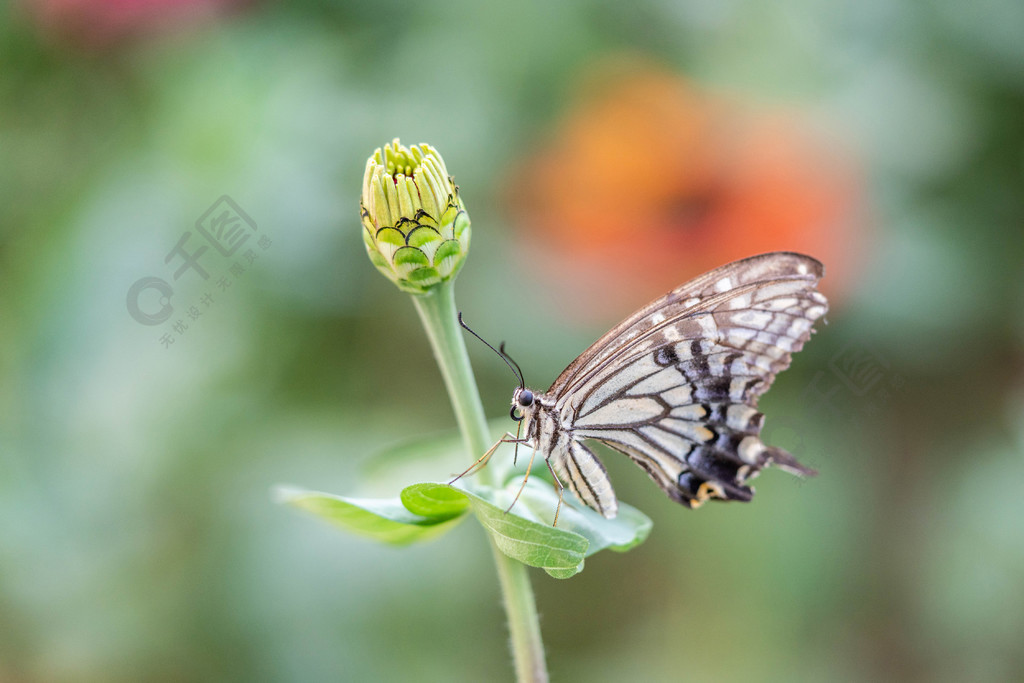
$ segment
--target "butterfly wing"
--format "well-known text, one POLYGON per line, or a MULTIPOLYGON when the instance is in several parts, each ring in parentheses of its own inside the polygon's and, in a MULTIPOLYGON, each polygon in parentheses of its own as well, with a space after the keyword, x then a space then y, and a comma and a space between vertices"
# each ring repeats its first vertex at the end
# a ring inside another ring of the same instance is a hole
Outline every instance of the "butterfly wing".
POLYGON ((607 518, 613 518, 617 515, 618 503, 606 470, 596 455, 579 440, 569 440, 566 449, 556 456, 549 459, 552 470, 559 480, 566 484, 579 500, 607 518))
POLYGON ((692 507, 710 498, 748 501, 754 493, 746 482, 771 463, 798 474, 814 474, 781 449, 765 446, 759 436, 765 416, 756 410, 757 400, 811 335, 814 322, 827 312, 827 300, 814 288, 824 271, 820 263, 810 257, 788 253, 773 253, 734 262, 691 281, 637 312, 591 346, 558 378, 549 393, 576 438, 593 438, 626 454, 642 467, 673 499, 692 507))
POLYGON ((568 383, 585 370, 600 365, 601 361, 656 325, 690 310, 696 309, 705 301, 719 293, 748 285, 779 279, 803 279, 810 282, 812 287, 823 275, 824 267, 820 262, 810 256, 789 252, 772 252, 735 261, 708 272, 691 280, 645 306, 613 328, 594 343, 561 373, 549 389, 549 393, 562 393, 568 383))

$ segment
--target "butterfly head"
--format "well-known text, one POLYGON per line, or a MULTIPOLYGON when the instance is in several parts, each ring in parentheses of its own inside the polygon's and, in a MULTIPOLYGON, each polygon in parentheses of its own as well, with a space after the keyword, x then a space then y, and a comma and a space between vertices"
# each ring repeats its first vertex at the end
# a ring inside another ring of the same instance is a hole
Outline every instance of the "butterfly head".
POLYGON ((512 420, 521 421, 533 412, 536 402, 536 398, 533 391, 523 386, 520 386, 515 389, 512 400, 512 405, 510 413, 512 420))

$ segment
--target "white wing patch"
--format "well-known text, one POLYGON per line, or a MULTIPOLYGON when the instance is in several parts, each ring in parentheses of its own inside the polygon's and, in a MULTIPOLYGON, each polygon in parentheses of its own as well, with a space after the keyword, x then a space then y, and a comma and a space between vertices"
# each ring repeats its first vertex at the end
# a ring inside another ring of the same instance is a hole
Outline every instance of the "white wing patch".
POLYGON ((608 403, 576 420, 575 426, 585 428, 601 425, 614 426, 643 423, 653 420, 666 412, 664 406, 652 398, 625 398, 614 402, 608 403))
POLYGON ((680 377, 678 370, 675 367, 663 369, 656 372, 642 380, 628 390, 627 395, 634 396, 657 394, 661 394, 675 389, 679 387, 680 377))
POLYGON ((691 421, 695 421, 700 420, 708 416, 709 412, 707 407, 702 404, 686 404, 673 407, 669 412, 669 416, 691 421))
POLYGON ((735 313, 730 316, 731 322, 739 326, 750 327, 758 329, 765 329, 773 322, 774 318, 771 312, 762 310, 748 309, 735 313))
MULTIPOLYGON (((651 441, 657 446, 666 454, 678 454, 681 458, 685 458, 691 448, 691 443, 683 437, 670 431, 661 428, 655 425, 647 425, 639 429, 640 433, 651 441)), ((685 467, 680 462, 679 466, 680 474, 685 467)), ((641 447, 636 450, 641 450, 641 447)))
POLYGON ((708 427, 685 420, 673 418, 667 418, 659 421, 658 425, 696 444, 702 444, 711 440, 714 436, 712 431, 708 427))

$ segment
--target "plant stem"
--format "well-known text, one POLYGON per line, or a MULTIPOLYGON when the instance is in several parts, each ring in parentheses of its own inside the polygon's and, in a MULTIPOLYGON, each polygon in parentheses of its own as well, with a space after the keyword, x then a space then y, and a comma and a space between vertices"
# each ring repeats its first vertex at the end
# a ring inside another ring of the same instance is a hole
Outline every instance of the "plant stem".
MULTIPOLYGON (((458 320, 454 297, 453 282, 447 281, 426 294, 412 297, 440 367, 465 444, 474 460, 491 445, 489 431, 458 320)), ((508 621, 517 677, 520 682, 544 682, 548 680, 537 612, 526 566, 502 553, 488 533, 502 589, 504 605, 508 621)), ((495 485, 489 468, 485 467, 477 474, 483 484, 495 485)))
MULTIPOLYGON (((485 452, 490 445, 490 435, 478 390, 469 360, 461 327, 458 322, 453 283, 447 280, 428 293, 412 297, 418 313, 425 328, 444 380, 466 448, 474 460, 485 452)), ((480 483, 487 485, 495 485, 489 468, 481 469, 478 476, 480 483)))

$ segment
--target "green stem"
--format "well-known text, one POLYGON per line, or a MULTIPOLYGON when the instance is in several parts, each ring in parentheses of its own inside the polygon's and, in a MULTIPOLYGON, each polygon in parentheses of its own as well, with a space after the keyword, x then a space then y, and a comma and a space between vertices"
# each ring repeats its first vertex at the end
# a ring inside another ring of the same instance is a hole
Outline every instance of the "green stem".
MULTIPOLYGON (((474 460, 488 449, 491 437, 466 349, 463 332, 458 322, 453 283, 448 280, 425 294, 412 297, 418 313, 425 328, 443 377, 466 448, 474 460)), ((479 472, 478 479, 484 485, 494 485, 489 469, 485 467, 479 472)))
MULTIPOLYGON (((453 283, 449 280, 426 294, 412 297, 421 320, 426 330, 445 382, 465 444, 474 460, 490 446, 490 434, 466 349, 463 335, 457 319, 453 283)), ((508 557, 499 550, 492 537, 488 534, 500 581, 509 628, 518 682, 544 682, 548 680, 535 601, 526 566, 508 557)), ((483 484, 494 485, 489 468, 485 467, 477 475, 483 484)))

